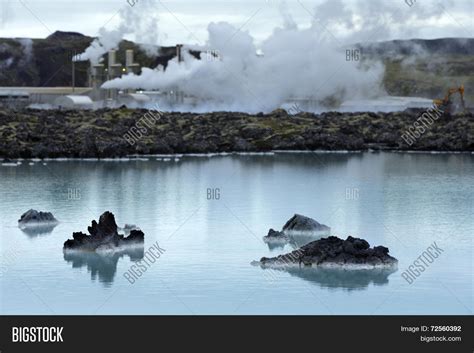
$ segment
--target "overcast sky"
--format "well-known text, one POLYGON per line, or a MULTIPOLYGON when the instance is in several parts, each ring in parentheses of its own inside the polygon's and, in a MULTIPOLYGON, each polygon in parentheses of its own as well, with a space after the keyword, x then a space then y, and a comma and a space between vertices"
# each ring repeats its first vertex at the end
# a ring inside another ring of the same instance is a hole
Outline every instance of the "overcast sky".
MULTIPOLYGON (((163 1, 155 0, 154 13, 158 15, 158 33, 159 43, 153 44, 170 45, 178 43, 193 44, 207 40, 207 25, 211 22, 226 21, 245 31, 249 31, 257 41, 266 38, 275 27, 282 26, 284 22, 281 13, 281 1, 277 0, 202 1, 176 0, 163 1)), ((43 38, 56 30, 80 32, 95 37, 102 26, 111 31, 120 24, 119 10, 140 12, 141 0, 127 0, 136 3, 132 8, 125 0, 0 0, 0 37, 24 37, 43 38)), ((389 7, 380 11, 380 2, 371 0, 345 0, 344 4, 350 11, 352 16, 390 16, 386 31, 382 31, 376 40, 402 39, 406 38, 473 37, 474 29, 474 0, 382 0, 389 7), (411 7, 405 2, 413 2, 411 7)), ((310 0, 286 0, 287 11, 293 18, 295 23, 301 28, 308 27, 315 16, 316 6, 324 1, 310 0)), ((344 31, 348 31, 347 25, 338 27, 334 21, 330 29, 335 36, 344 35, 344 31)), ((326 12, 335 18, 339 17, 338 10, 335 6, 333 11, 326 12)), ((127 38, 140 41, 133 33, 127 38)))

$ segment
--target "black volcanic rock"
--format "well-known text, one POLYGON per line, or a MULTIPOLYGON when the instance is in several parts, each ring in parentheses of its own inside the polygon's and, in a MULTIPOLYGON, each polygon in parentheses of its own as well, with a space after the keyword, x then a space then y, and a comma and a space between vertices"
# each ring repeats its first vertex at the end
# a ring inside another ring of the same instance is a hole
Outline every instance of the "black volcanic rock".
POLYGON ((258 262, 253 264, 259 264, 263 267, 283 267, 295 265, 306 266, 357 269, 380 268, 392 268, 397 266, 398 260, 388 255, 389 249, 383 246, 379 246, 371 248, 368 242, 364 239, 354 238, 350 236, 345 240, 331 236, 310 243, 290 253, 271 258, 264 257, 258 262))
POLYGON ((282 227, 283 232, 290 233, 295 233, 302 232, 300 233, 311 232, 323 232, 330 231, 330 227, 319 223, 313 219, 308 217, 296 214, 282 227))
POLYGON ((267 235, 263 238, 266 243, 285 243, 289 242, 290 239, 289 238, 284 232, 278 231, 273 230, 275 229, 270 229, 267 235))
POLYGON ((118 231, 122 232, 125 236, 131 235, 130 234, 133 229, 134 230, 140 230, 140 228, 135 225, 131 224, 125 224, 124 227, 120 228, 119 226, 118 231))
POLYGON ((30 209, 22 215, 18 222, 18 223, 21 228, 26 227, 32 227, 57 224, 58 222, 56 218, 54 217, 52 213, 39 211, 32 209, 30 209))
POLYGON ((56 158, 60 157, 81 158, 98 158, 123 157, 131 155, 170 153, 182 154, 191 153, 232 152, 236 151, 255 152, 274 150, 348 150, 355 151, 372 150, 463 151, 474 151, 474 113, 442 116, 438 119, 440 123, 433 126, 429 134, 424 134, 409 146, 401 137, 420 116, 410 113, 327 113, 320 115, 305 113, 286 118, 267 115, 260 117, 246 113, 226 112, 201 114, 191 113, 164 112, 161 117, 148 132, 146 141, 141 140, 132 147, 122 136, 148 111, 139 109, 103 109, 92 111, 68 110, 39 110, 27 109, 18 111, 0 109, 0 143, 0 158, 56 158), (242 128, 246 126, 255 126, 271 131, 271 135, 247 135, 242 128))
POLYGON ((127 237, 118 233, 118 228, 113 214, 107 211, 100 216, 98 224, 94 219, 88 228, 89 236, 81 232, 73 232, 73 239, 67 240, 64 244, 64 250, 75 250, 94 251, 100 249, 108 249, 112 250, 126 245, 139 244, 144 242, 144 233, 140 230, 136 229, 132 229, 127 237))

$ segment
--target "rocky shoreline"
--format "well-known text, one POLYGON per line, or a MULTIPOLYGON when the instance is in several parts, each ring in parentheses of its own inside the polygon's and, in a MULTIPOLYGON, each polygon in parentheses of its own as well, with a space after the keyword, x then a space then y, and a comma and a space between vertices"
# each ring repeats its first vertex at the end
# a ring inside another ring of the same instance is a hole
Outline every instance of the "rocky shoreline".
POLYGON ((409 113, 405 112, 380 114, 372 113, 324 113, 320 115, 305 113, 290 115, 281 109, 268 114, 254 114, 223 112, 201 114, 193 113, 164 113, 139 109, 120 108, 91 111, 69 110, 0 110, 0 158, 111 158, 132 155, 237 152, 262 152, 278 150, 304 151, 319 150, 344 150, 353 151, 376 150, 407 151, 474 151, 474 113, 440 116, 411 146, 403 140, 402 135, 419 119, 420 113, 409 113))

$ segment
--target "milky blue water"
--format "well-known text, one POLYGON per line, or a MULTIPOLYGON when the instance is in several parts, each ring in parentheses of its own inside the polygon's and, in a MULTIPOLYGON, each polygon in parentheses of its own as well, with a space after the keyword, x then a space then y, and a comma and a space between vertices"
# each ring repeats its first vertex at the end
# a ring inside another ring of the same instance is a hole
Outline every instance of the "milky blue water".
POLYGON ((474 154, 457 154, 350 153, 346 154, 280 154, 257 156, 182 157, 178 160, 165 161, 156 159, 115 162, 107 161, 50 161, 46 163, 25 161, 19 166, 0 166, 1 277, 0 308, 2 314, 434 314, 472 314, 473 306, 474 154), (376 271, 350 272, 297 269, 278 271, 266 270, 249 265, 254 260, 294 250, 291 244, 269 248, 262 240, 269 228, 279 229, 295 213, 307 215, 331 227, 334 235, 363 237, 373 245, 385 245, 399 261, 399 270, 391 273, 376 271), (143 254, 138 251, 115 255, 63 255, 62 244, 75 231, 83 231, 106 210, 113 212, 119 225, 129 223, 138 225, 145 233, 145 251, 157 242, 166 251, 131 285, 123 275, 143 254), (17 228, 18 217, 30 208, 52 212, 61 223, 51 231, 25 232, 17 228), (434 242, 444 251, 411 285, 400 274, 434 242))

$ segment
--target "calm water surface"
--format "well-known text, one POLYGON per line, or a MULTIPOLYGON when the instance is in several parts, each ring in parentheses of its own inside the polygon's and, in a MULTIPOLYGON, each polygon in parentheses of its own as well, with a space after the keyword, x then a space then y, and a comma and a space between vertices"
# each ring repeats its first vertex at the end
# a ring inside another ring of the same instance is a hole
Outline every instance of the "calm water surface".
POLYGON ((24 161, 19 166, 0 166, 0 241, 2 254, 0 308, 1 314, 472 314, 473 306, 474 154, 399 154, 395 153, 333 154, 285 154, 254 156, 183 157, 176 161, 149 159, 118 162, 104 161, 48 161, 46 165, 24 161), (304 214, 330 226, 334 235, 363 237, 373 245, 385 245, 399 261, 399 270, 391 273, 377 271, 353 272, 306 270, 271 271, 251 266, 251 261, 292 251, 292 245, 270 247, 261 240, 270 227, 278 229, 295 213, 304 214), (157 242, 166 251, 133 285, 122 276, 141 255, 140 251, 112 256, 86 255, 63 255, 62 244, 75 231, 85 231, 90 222, 108 209, 113 212, 119 225, 129 223, 139 225, 145 234, 145 250, 157 242), (17 227, 17 219, 29 208, 50 211, 62 222, 55 228, 41 232, 24 232, 17 227), (400 274, 434 241, 445 251, 412 285, 406 282, 400 274), (218 189, 219 199, 208 200, 208 189, 218 189))

